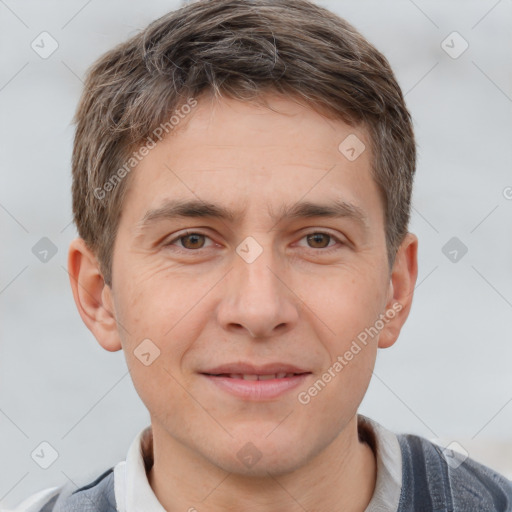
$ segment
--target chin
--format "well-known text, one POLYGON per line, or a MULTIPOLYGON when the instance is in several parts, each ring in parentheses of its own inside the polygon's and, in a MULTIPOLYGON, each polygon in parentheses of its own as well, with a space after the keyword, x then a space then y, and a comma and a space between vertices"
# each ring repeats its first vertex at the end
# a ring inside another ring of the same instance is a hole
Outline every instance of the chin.
POLYGON ((263 453, 260 459, 252 465, 242 463, 237 459, 230 458, 217 464, 222 469, 232 474, 241 477, 251 477, 257 479, 263 479, 274 478, 293 473, 306 463, 306 459, 301 459, 300 454, 294 454, 291 459, 289 454, 284 450, 281 452, 269 454, 263 453))
MULTIPOLYGON (((313 447, 308 451, 304 440, 300 441, 288 433, 283 431, 280 436, 270 439, 275 434, 267 435, 271 430, 267 429, 264 434, 256 435, 236 435, 229 447, 221 447, 216 452, 210 454, 210 461, 225 471, 235 475, 262 478, 276 477, 294 472, 314 457, 316 451, 313 447)), ((319 452, 322 447, 318 447, 319 452)))

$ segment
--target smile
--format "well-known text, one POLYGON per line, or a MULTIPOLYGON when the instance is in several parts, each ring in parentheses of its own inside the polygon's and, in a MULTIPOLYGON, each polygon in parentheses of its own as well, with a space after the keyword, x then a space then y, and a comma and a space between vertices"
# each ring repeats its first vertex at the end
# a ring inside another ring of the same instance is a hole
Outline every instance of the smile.
POLYGON ((207 378, 210 383, 225 392, 242 399, 260 401, 276 398, 297 387, 304 381, 311 372, 297 374, 280 372, 282 373, 270 374, 211 374, 203 373, 202 375, 207 378))

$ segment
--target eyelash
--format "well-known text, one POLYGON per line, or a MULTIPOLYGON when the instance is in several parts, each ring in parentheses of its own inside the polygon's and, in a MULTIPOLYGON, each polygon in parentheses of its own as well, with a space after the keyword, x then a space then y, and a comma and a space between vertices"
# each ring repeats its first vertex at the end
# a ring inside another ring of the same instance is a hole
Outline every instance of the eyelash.
MULTIPOLYGON (((175 237, 164 244, 167 247, 172 246, 175 242, 192 235, 199 235, 211 239, 209 236, 204 233, 197 231, 189 231, 181 234, 175 237)), ((303 235, 300 240, 305 238, 310 235, 317 234, 327 235, 329 237, 340 245, 345 246, 346 244, 337 237, 329 232, 317 231, 311 231, 303 235)), ((335 245, 327 248, 308 248, 317 252, 321 252, 325 254, 329 254, 334 251, 341 249, 335 245)), ((181 252, 185 252, 190 253, 198 252, 206 248, 194 249, 188 249, 176 246, 177 250, 181 252)))

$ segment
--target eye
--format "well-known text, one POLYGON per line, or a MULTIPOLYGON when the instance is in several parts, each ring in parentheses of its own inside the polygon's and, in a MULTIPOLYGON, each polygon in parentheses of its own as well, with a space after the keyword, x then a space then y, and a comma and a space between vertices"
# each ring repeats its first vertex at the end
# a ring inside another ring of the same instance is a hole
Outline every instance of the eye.
POLYGON ((174 245, 175 242, 180 242, 183 246, 177 246, 181 249, 187 250, 191 251, 204 248, 204 240, 210 238, 206 235, 198 232, 187 232, 184 234, 182 234, 166 243, 165 245, 168 246, 174 245))
POLYGON ((305 238, 308 244, 313 244, 313 247, 309 246, 308 248, 324 250, 321 252, 330 252, 337 249, 336 244, 330 245, 325 245, 325 243, 329 244, 329 241, 333 241, 339 244, 344 245, 340 239, 329 233, 323 232, 310 232, 304 236, 301 240, 305 238))

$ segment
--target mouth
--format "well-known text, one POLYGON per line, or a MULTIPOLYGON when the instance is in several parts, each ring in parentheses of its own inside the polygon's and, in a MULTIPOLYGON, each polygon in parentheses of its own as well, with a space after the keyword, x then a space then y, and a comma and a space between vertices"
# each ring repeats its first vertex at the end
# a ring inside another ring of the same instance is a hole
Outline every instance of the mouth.
POLYGON ((219 374, 203 373, 206 375, 213 377, 222 377, 227 378, 245 380, 250 381, 275 380, 289 378, 294 377, 298 375, 305 375, 311 372, 292 373, 280 372, 279 373, 269 374, 238 374, 234 373, 226 374, 228 373, 219 374))
POLYGON ((255 401, 265 401, 277 398, 289 392, 303 383, 312 372, 305 372, 297 373, 291 372, 280 372, 268 374, 248 374, 226 373, 215 374, 211 373, 201 373, 212 385, 226 393, 239 399, 255 401))

